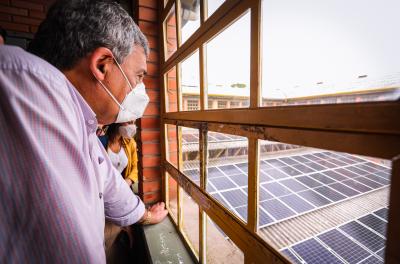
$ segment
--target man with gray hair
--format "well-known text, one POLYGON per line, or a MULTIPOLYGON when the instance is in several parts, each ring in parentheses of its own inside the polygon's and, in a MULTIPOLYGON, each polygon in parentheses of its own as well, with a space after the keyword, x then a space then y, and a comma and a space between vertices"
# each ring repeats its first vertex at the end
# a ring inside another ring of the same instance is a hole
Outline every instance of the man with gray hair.
POLYGON ((0 136, 0 263, 105 263, 104 242, 104 218, 121 226, 127 226, 137 222, 152 224, 162 221, 167 214, 164 203, 159 203, 146 210, 142 201, 134 195, 120 175, 114 168, 95 133, 98 123, 105 124, 130 121, 141 117, 149 100, 143 84, 143 78, 146 72, 146 58, 149 51, 147 40, 132 19, 118 4, 107 1, 67 0, 56 2, 50 9, 29 48, 35 56, 15 47, 5 45, 0 47, 0 136))

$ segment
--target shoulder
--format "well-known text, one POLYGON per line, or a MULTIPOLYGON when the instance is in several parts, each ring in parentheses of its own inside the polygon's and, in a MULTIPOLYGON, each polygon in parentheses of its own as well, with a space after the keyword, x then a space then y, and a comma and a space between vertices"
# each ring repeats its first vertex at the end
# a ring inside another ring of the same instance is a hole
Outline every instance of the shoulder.
POLYGON ((6 70, 19 72, 24 71, 33 73, 52 80, 58 80, 64 82, 66 81, 66 77, 62 72, 46 61, 26 51, 19 47, 7 45, 0 45, 0 70, 6 71, 6 70))
POLYGON ((126 146, 132 148, 136 148, 136 142, 133 138, 131 139, 123 139, 123 143, 125 147, 126 146))

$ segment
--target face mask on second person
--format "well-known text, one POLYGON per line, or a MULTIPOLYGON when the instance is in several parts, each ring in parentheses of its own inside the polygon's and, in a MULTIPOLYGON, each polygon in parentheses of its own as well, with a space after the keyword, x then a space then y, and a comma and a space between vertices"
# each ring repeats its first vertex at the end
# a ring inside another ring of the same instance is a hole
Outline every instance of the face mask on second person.
POLYGON ((142 83, 137 84, 135 88, 133 88, 129 80, 125 74, 117 60, 113 57, 114 60, 128 84, 130 91, 123 100, 121 104, 118 101, 112 94, 106 86, 99 80, 99 82, 105 90, 115 102, 120 107, 118 115, 115 123, 122 123, 132 121, 142 117, 145 110, 149 102, 149 98, 147 94, 145 89, 145 85, 142 83))
POLYGON ((124 138, 131 139, 136 133, 136 125, 132 124, 125 126, 121 126, 118 128, 119 132, 122 136, 124 138))

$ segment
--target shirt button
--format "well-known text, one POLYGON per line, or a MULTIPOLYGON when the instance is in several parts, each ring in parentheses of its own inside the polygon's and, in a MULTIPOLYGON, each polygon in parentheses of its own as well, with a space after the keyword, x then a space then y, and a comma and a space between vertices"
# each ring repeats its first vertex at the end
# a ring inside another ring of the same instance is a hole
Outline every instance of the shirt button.
POLYGON ((99 198, 102 199, 103 194, 100 192, 99 194, 99 198))
POLYGON ((91 126, 92 125, 95 123, 94 120, 88 120, 88 122, 91 126))

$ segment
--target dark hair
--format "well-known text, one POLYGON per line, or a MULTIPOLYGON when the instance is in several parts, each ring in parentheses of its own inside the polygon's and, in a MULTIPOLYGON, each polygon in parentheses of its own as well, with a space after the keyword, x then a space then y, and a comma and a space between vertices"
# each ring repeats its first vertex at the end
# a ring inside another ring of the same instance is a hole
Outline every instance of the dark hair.
POLYGON ((107 129, 106 133, 105 133, 108 138, 108 142, 114 142, 116 138, 119 133, 119 127, 123 124, 119 123, 111 123, 107 128, 107 129))
POLYGON ((128 13, 117 3, 105 0, 57 0, 49 10, 45 19, 41 24, 34 38, 28 47, 28 51, 46 60, 60 70, 65 70, 70 69, 75 66, 77 62, 91 52, 100 47, 106 47, 112 51, 117 61, 120 63, 130 54, 135 44, 143 47, 147 56, 149 51, 147 39, 140 30, 128 13))
POLYGON ((5 43, 7 37, 7 33, 0 25, 0 34, 4 40, 5 43))

